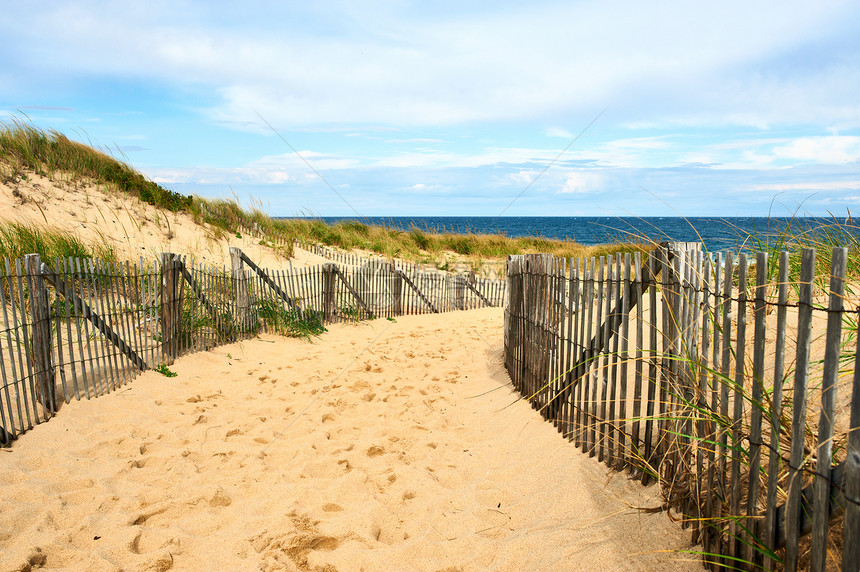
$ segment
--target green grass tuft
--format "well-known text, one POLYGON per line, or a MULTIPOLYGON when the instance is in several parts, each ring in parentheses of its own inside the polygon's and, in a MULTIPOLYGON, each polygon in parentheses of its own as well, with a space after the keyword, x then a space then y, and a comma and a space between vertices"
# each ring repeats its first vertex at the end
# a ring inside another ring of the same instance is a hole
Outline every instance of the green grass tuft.
POLYGON ((111 262, 117 261, 113 247, 105 243, 91 244, 85 243, 72 234, 21 223, 0 221, 0 258, 7 257, 11 259, 20 258, 27 254, 38 253, 44 262, 51 262, 58 258, 95 258, 111 262))

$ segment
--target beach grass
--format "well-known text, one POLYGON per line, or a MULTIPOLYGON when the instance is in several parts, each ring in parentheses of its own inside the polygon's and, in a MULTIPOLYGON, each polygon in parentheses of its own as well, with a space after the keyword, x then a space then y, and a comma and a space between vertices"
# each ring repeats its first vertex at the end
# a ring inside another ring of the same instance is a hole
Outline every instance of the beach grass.
POLYGON ((510 237, 500 234, 488 234, 441 232, 413 227, 408 230, 387 226, 367 224, 358 220, 347 220, 331 223, 313 217, 282 219, 271 219, 257 207, 246 211, 233 199, 203 199, 195 197, 193 213, 198 222, 211 224, 228 232, 256 225, 264 235, 279 236, 283 243, 289 244, 296 240, 322 244, 348 250, 365 250, 388 257, 417 262, 440 262, 443 253, 452 253, 472 261, 503 260, 510 255, 533 253, 550 253, 558 257, 583 257, 600 256, 620 252, 648 252, 654 248, 653 241, 646 239, 621 240, 608 244, 587 246, 570 240, 560 240, 543 237, 510 237))
POLYGON ((27 254, 38 253, 44 262, 51 263, 58 258, 95 258, 111 262, 116 260, 115 251, 109 241, 101 241, 93 243, 87 243, 72 234, 54 229, 27 224, 7 221, 0 221, 0 259, 5 258, 12 260, 22 257, 27 254))
POLYGON ((768 281, 773 280, 778 271, 777 266, 780 252, 786 251, 791 254, 789 276, 794 283, 799 278, 800 266, 800 255, 804 249, 816 249, 816 276, 827 276, 832 261, 831 255, 834 248, 846 248, 848 252, 846 276, 853 278, 860 276, 860 226, 848 210, 847 216, 842 218, 831 212, 826 219, 817 218, 815 224, 810 224, 796 212, 786 221, 769 220, 766 228, 753 231, 744 231, 736 227, 732 227, 738 236, 738 244, 754 253, 763 252, 768 253, 768 281))
POLYGON ((148 179, 130 166, 107 153, 81 143, 70 140, 63 134, 53 130, 47 131, 41 130, 22 120, 14 119, 8 122, 0 122, 0 158, 3 164, 0 174, 0 180, 7 182, 17 177, 26 169, 32 170, 41 175, 53 178, 61 175, 75 181, 86 179, 115 186, 119 190, 137 197, 145 202, 173 212, 188 209, 193 202, 193 198, 166 189, 148 179))

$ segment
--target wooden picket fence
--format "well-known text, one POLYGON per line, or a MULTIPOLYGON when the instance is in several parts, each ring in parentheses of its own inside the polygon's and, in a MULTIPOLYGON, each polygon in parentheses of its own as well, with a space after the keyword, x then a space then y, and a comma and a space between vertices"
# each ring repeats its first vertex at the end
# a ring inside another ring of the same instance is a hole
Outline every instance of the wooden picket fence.
MULTIPOLYGON (((332 261, 340 265, 359 266, 383 260, 379 257, 365 256, 333 246, 291 238, 287 233, 269 229, 264 230, 257 222, 250 225, 240 225, 240 234, 246 234, 265 241, 274 246, 286 246, 291 244, 293 248, 299 248, 332 261)), ((422 271, 422 265, 401 260, 389 260, 388 263, 394 264, 396 268, 406 271, 422 271)))
POLYGON ((517 390, 572 442, 615 469, 629 471, 644 482, 659 480, 668 509, 679 515, 691 531, 707 566, 713 569, 826 569, 828 559, 848 572, 860 569, 860 380, 856 296, 845 284, 846 249, 834 249, 829 275, 815 277, 815 250, 805 250, 799 264, 783 252, 775 262, 762 252, 751 265, 747 254, 720 253, 706 256, 699 243, 665 243, 643 262, 639 253, 568 261, 541 254, 511 257, 508 263, 508 299, 505 316, 505 365, 517 390), (837 388, 846 395, 837 401, 837 388), (844 514, 841 525, 833 521, 844 514))
MULTIPOLYGON (((354 252, 341 249, 336 247, 301 241, 294 241, 294 248, 298 248, 335 262, 340 265, 357 266, 361 266, 378 262, 385 259, 378 257, 363 256, 354 252)), ((399 260, 391 261, 397 269, 405 271, 421 271, 422 269, 420 264, 399 260)))
POLYGON ((505 282, 398 269, 385 260, 350 268, 331 264, 308 268, 276 270, 262 269, 237 248, 231 249, 231 267, 218 269, 195 264, 180 256, 165 254, 157 261, 117 264, 94 260, 68 259, 45 265, 36 254, 5 263, 5 274, 0 268, 0 301, 5 329, 0 335, 0 445, 9 445, 18 435, 51 418, 63 403, 97 397, 128 384, 138 372, 170 365, 179 356, 254 336, 260 332, 285 332, 298 323, 322 326, 337 322, 441 312, 502 305, 505 298, 505 282))

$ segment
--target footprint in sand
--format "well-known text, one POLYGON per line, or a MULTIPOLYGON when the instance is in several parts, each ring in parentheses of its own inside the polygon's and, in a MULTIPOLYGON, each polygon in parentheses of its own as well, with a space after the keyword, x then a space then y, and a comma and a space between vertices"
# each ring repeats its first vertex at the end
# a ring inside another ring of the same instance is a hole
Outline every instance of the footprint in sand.
POLYGON ((213 495, 208 499, 208 503, 210 507, 219 507, 229 506, 232 502, 231 497, 226 494, 219 486, 213 495))
POLYGON ((20 565, 17 569, 20 570, 30 570, 44 567, 47 562, 47 556, 42 551, 41 547, 35 547, 30 552, 27 557, 25 562, 20 565))
POLYGON ((288 532, 281 532, 271 533, 267 530, 249 539, 251 546, 265 559, 260 569, 280 569, 290 560, 295 568, 302 570, 320 569, 325 570, 332 569, 328 566, 317 568, 311 568, 308 557, 312 551, 331 551, 338 548, 342 540, 336 537, 321 534, 317 526, 319 522, 313 521, 306 515, 291 513, 290 515, 294 529, 288 532))
POLYGON ((128 462, 128 468, 144 468, 151 458, 145 457, 142 459, 128 462))
POLYGON ((368 448, 366 452, 366 455, 371 458, 383 455, 385 452, 384 448, 379 446, 374 445, 368 448))
POLYGON ((342 465, 345 472, 349 472, 353 469, 351 465, 347 459, 342 459, 337 461, 337 465, 342 465))

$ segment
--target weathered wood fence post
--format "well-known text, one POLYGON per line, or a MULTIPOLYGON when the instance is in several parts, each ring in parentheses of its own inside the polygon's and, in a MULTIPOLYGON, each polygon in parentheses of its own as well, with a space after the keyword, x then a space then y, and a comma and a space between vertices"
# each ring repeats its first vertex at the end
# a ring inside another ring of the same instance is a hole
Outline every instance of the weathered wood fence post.
POLYGON ((46 415, 57 411, 57 403, 52 352, 51 321, 51 314, 49 296, 42 277, 40 254, 30 254, 24 256, 24 261, 27 272, 31 299, 32 335, 31 357, 36 375, 37 390, 37 396, 45 410, 46 415))
POLYGON ((403 282, 402 274, 396 267, 393 260, 390 263, 390 270, 393 277, 392 283, 393 311, 394 315, 399 316, 403 314, 402 300, 403 282))
POLYGON ((323 265, 323 279, 324 319, 325 323, 330 323, 333 317, 335 297, 335 275, 336 265, 332 263, 327 263, 323 265))
POLYGON ((248 290, 247 277, 243 267, 242 252, 238 247, 230 247, 229 251, 231 259, 231 275, 235 288, 235 311, 234 318, 238 326, 239 330, 243 332, 249 330, 250 312, 250 299, 248 290))
POLYGON ((454 276, 454 303, 456 311, 465 309, 466 278, 462 275, 458 274, 454 276))
POLYGON ((178 283, 179 275, 175 262, 176 258, 173 253, 161 253, 161 259, 160 276, 161 280, 160 287, 161 306, 160 313, 162 354, 165 364, 171 365, 177 356, 179 317, 178 283))

